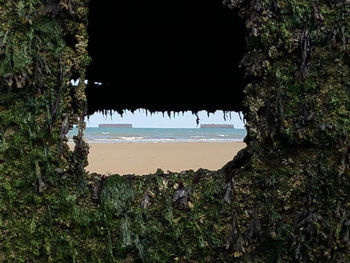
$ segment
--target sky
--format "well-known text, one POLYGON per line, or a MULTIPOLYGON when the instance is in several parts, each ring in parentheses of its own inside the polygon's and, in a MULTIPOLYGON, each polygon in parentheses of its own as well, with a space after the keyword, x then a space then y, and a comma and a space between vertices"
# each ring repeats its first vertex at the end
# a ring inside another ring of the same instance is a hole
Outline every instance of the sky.
MULTIPOLYGON (((87 127, 98 127, 99 124, 106 123, 128 123, 132 124, 134 128, 195 128, 199 127, 196 122, 197 116, 189 112, 176 114, 172 113, 170 119, 167 113, 157 113, 151 115, 148 111, 147 116, 145 110, 141 109, 132 113, 126 110, 123 116, 115 112, 114 114, 105 116, 101 113, 96 113, 90 116, 87 120, 87 127)), ((225 121, 223 111, 217 111, 208 115, 206 111, 202 111, 198 113, 199 120, 199 124, 233 124, 235 128, 244 128, 244 121, 241 120, 237 112, 231 112, 230 114, 226 114, 226 119, 225 121)), ((243 118, 242 113, 241 116, 243 118)))

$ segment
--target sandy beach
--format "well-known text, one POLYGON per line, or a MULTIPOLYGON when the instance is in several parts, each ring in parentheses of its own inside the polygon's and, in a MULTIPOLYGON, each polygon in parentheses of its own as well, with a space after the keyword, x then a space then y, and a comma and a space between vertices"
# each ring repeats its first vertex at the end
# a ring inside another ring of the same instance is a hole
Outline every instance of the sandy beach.
POLYGON ((169 170, 175 172, 191 169, 196 170, 200 168, 215 170, 219 169, 234 157, 240 149, 245 147, 244 142, 188 142, 182 143, 177 143, 90 143, 90 150, 88 171, 104 174, 114 173, 123 174, 137 174, 139 175, 153 173, 159 168, 165 171, 169 170))

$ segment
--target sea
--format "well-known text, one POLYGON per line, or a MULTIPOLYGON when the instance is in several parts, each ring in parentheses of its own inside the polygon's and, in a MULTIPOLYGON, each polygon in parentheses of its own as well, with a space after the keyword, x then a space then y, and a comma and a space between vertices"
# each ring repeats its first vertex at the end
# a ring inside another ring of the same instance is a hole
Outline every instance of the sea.
MULTIPOLYGON (((189 142, 233 142, 242 141, 246 135, 246 129, 220 128, 110 128, 88 127, 85 131, 85 139, 90 143, 140 143, 189 142)), ((73 128, 68 134, 69 141, 72 141, 73 136, 78 133, 77 128, 73 128)))

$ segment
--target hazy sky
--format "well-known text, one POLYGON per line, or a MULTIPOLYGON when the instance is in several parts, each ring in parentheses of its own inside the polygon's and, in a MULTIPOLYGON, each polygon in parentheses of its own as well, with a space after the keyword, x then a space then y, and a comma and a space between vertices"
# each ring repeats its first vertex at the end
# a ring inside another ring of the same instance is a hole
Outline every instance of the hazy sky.
MULTIPOLYGON (((129 123, 133 125, 136 129, 137 127, 142 128, 148 127, 155 128, 196 128, 197 126, 196 122, 197 116, 189 112, 181 113, 177 114, 171 113, 171 119, 166 112, 163 117, 163 113, 155 113, 151 115, 149 112, 146 117, 146 111, 141 109, 134 112, 126 111, 122 118, 118 113, 114 113, 111 118, 110 114, 104 117, 102 113, 96 113, 91 116, 87 121, 87 127, 96 127, 102 123, 129 123)), ((228 113, 225 121, 223 111, 217 111, 213 114, 209 114, 209 118, 206 111, 202 111, 198 113, 198 115, 200 124, 206 124, 210 123, 221 124, 234 124, 235 128, 244 128, 244 123, 236 112, 231 112, 231 120, 228 113)), ((241 114, 241 115, 243 119, 243 115, 241 114)))

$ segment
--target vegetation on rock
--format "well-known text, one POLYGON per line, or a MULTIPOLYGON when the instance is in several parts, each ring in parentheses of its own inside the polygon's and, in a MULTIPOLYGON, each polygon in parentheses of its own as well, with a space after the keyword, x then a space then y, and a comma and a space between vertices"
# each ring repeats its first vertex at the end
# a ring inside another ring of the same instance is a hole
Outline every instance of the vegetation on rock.
POLYGON ((243 112, 247 122, 247 147, 220 171, 212 172, 203 170, 164 174, 161 170, 157 174, 138 177, 113 175, 107 178, 86 173, 88 146, 83 140, 84 120, 87 105, 84 92, 85 69, 90 60, 86 50, 88 42, 87 29, 88 1, 68 0, 0 0, 0 262, 295 262, 350 262, 350 256, 350 65, 349 55, 350 45, 350 2, 346 0, 269 0, 251 1, 225 0, 225 5, 238 10, 248 29, 246 53, 241 63, 249 83, 244 90, 243 112), (77 124, 80 132, 74 139, 76 145, 74 151, 68 150, 66 132, 77 124), (81 80, 78 86, 72 86, 70 80, 77 77, 81 80))

